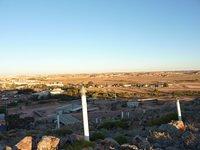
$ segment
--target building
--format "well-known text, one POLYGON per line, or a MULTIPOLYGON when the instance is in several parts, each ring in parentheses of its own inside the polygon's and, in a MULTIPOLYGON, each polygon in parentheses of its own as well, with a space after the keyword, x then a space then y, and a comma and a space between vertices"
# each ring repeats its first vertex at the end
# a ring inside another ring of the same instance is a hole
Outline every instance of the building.
POLYGON ((82 110, 82 106, 79 104, 74 103, 70 104, 57 108, 57 112, 61 113, 59 114, 66 113, 74 112, 82 110))
POLYGON ((50 96, 50 92, 48 91, 44 91, 40 92, 32 94, 32 96, 37 97, 38 100, 43 99, 45 99, 49 97, 50 96))
MULTIPOLYGON (((76 118, 69 114, 59 114, 60 120, 59 118, 60 123, 64 125, 67 125, 79 123, 81 122, 76 118)), ((55 123, 57 121, 57 117, 55 115, 54 119, 55 123)))
POLYGON ((128 101, 127 103, 127 107, 132 108, 137 108, 139 106, 139 102, 137 101, 128 101))
POLYGON ((50 93, 53 95, 58 95, 64 93, 64 92, 65 91, 60 88, 57 88, 53 89, 50 93))

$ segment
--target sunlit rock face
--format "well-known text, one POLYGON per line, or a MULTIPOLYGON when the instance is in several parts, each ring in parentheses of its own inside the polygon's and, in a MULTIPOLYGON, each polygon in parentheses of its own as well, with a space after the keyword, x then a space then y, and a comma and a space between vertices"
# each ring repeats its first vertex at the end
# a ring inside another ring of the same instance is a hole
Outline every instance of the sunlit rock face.
POLYGON ((30 136, 28 136, 26 137, 20 141, 20 142, 16 144, 17 149, 22 150, 32 150, 32 137, 30 136))
POLYGON ((60 141, 60 139, 52 136, 43 136, 41 141, 39 142, 37 146, 37 150, 57 150, 58 149, 58 145, 60 141))

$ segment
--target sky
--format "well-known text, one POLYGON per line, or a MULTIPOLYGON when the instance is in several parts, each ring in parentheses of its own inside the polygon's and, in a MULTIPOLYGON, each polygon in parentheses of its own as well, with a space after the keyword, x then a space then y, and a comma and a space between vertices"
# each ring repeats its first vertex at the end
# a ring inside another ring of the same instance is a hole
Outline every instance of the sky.
POLYGON ((0 74, 34 74, 77 73, 124 72, 144 71, 187 70, 200 70, 200 0, 95 0, 16 0, 0 0, 0 74))

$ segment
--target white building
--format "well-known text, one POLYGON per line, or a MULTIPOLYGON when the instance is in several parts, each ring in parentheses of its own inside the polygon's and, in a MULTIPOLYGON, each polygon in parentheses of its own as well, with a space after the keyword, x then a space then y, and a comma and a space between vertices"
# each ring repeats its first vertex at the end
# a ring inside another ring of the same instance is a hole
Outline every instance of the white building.
POLYGON ((127 104, 128 107, 131 108, 135 108, 139 106, 139 102, 137 101, 128 101, 127 104))
POLYGON ((64 93, 64 92, 65 91, 60 88, 55 88, 57 89, 54 89, 50 92, 52 95, 56 95, 64 93))

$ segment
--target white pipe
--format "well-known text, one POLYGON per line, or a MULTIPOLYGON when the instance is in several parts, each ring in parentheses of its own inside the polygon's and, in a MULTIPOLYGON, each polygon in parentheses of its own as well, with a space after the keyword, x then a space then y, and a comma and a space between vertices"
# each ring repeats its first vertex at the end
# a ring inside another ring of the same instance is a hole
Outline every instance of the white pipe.
POLYGON ((127 113, 127 117, 129 118, 130 117, 130 113, 128 111, 127 113))
POLYGON ((60 117, 58 113, 57 116, 57 128, 60 129, 60 117))
POLYGON ((176 103, 177 105, 178 118, 179 121, 183 121, 182 120, 181 112, 180 103, 178 99, 176 103))
POLYGON ((125 118, 124 117, 124 112, 122 110, 121 115, 121 119, 125 118))
POLYGON ((97 117, 95 121, 96 123, 97 125, 98 123, 98 119, 97 117))
POLYGON ((86 96, 86 91, 84 87, 82 87, 81 91, 82 97, 81 95, 82 103, 82 108, 83 118, 84 132, 84 139, 87 141, 89 141, 89 132, 88 117, 87 105, 86 96))

